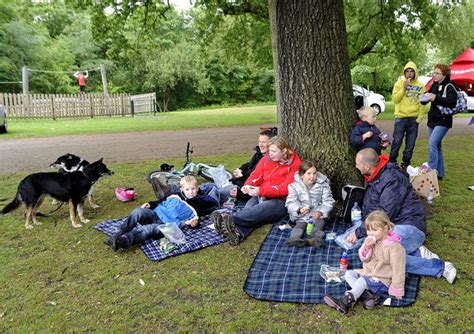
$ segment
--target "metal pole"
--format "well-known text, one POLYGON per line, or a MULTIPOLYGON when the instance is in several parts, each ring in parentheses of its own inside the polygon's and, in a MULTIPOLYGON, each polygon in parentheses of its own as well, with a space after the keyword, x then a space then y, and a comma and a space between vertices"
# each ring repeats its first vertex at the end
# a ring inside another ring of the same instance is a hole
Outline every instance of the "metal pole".
POLYGON ((109 95, 108 90, 108 85, 107 81, 105 65, 101 64, 100 66, 101 78, 102 78, 103 92, 104 96, 108 96, 109 95))

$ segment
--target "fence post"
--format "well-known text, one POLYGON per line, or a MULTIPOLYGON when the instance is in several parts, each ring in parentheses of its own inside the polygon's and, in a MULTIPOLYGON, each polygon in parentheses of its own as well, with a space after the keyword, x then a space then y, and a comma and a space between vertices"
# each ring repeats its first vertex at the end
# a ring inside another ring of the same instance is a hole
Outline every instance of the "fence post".
POLYGON ((131 116, 134 117, 134 100, 132 99, 130 99, 130 104, 131 116))
POLYGON ((90 113, 90 117, 92 118, 94 117, 93 102, 93 98, 92 94, 88 94, 89 100, 90 113))
POLYGON ((50 95, 51 105, 52 115, 52 119, 55 120, 56 120, 55 114, 54 99, 54 95, 50 95))

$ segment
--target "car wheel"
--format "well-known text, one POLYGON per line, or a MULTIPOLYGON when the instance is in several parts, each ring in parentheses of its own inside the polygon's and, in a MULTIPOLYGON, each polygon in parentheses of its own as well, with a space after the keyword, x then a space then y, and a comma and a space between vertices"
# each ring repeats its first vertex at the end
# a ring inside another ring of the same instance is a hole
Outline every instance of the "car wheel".
POLYGON ((377 104, 372 104, 370 107, 374 109, 376 113, 376 115, 380 114, 381 110, 381 107, 377 104))

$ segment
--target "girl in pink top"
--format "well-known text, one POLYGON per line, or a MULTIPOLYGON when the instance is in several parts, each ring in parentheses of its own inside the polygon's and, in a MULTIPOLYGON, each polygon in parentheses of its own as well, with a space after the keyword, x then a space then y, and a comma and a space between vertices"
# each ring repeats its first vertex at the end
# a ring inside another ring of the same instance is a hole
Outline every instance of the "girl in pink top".
POLYGON ((390 221, 386 213, 382 211, 374 211, 367 216, 365 223, 368 235, 359 251, 359 256, 363 264, 363 268, 356 270, 348 270, 345 274, 345 279, 352 289, 346 291, 342 299, 337 299, 327 294, 324 299, 327 304, 345 314, 348 310, 348 308, 353 306, 359 298, 363 298, 364 308, 371 309, 377 305, 377 294, 387 293, 398 299, 402 298, 404 294, 405 274, 406 257, 404 248, 400 245, 400 237, 392 231, 394 226, 390 221))

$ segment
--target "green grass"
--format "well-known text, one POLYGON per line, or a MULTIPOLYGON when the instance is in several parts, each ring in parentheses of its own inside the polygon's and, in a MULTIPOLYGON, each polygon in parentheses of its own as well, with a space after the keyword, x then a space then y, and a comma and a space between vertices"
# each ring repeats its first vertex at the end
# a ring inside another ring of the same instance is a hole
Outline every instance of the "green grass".
MULTIPOLYGON (((444 258, 453 261, 458 270, 458 278, 452 286, 444 279, 422 278, 417 302, 409 308, 394 308, 380 307, 373 311, 366 311, 358 304, 349 316, 344 316, 324 305, 309 305, 260 301, 250 298, 242 289, 249 268, 271 226, 260 227, 240 246, 234 247, 224 244, 155 263, 148 260, 139 249, 115 253, 102 243, 106 236, 91 227, 102 220, 124 216, 136 206, 154 197, 151 188, 145 181, 145 175, 164 161, 151 161, 112 165, 115 176, 102 180, 95 186, 95 197, 101 208, 93 211, 86 203, 85 216, 92 220, 89 225, 75 230, 69 224, 66 206, 42 220, 44 224, 25 231, 21 210, 0 218, 0 331, 25 333, 34 332, 214 332, 383 332, 470 332, 474 326, 472 315, 474 267, 472 263, 473 246, 474 192, 467 189, 474 181, 472 163, 473 137, 452 137, 448 136, 444 141, 447 174, 441 185, 442 197, 435 199, 434 205, 428 207, 428 233, 427 246, 444 258), (116 186, 133 186, 139 192, 136 202, 122 203, 116 201, 113 193, 116 186), (145 282, 145 286, 139 285, 140 278, 145 282)), ((18 183, 26 174, 0 174, 1 206, 14 196, 18 183)), ((210 163, 225 163, 230 170, 250 157, 250 152, 244 155, 207 157, 200 160, 210 163)), ((427 141, 420 140, 417 144, 414 163, 420 164, 427 159, 427 141)), ((46 213, 53 207, 46 199, 41 210, 46 213)), ((166 161, 177 164, 182 161, 166 161)))
POLYGON ((276 124, 276 105, 262 105, 260 106, 234 107, 214 109, 188 110, 163 113, 157 113, 156 116, 150 115, 141 115, 134 117, 106 117, 71 119, 59 119, 55 121, 51 119, 10 119, 8 123, 9 131, 6 135, 2 135, 2 138, 10 138, 54 136, 84 134, 127 132, 173 130, 195 128, 204 128, 272 124, 276 124))

